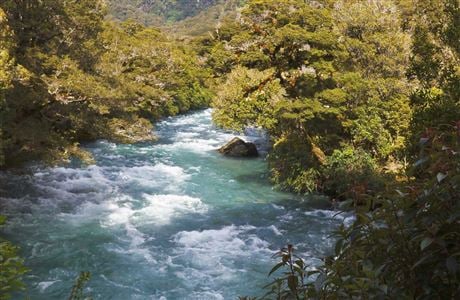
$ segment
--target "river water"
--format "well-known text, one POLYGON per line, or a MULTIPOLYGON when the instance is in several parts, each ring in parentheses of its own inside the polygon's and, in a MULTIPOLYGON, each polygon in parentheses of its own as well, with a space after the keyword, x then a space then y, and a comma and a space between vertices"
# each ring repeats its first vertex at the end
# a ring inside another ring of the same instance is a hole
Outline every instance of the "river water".
MULTIPOLYGON (((156 125, 159 142, 133 145, 118 145, 103 140, 86 146, 93 153, 97 162, 94 166, 44 167, 34 166, 20 172, 0 173, 0 213, 6 215, 9 221, 2 234, 21 247, 21 252, 31 270, 26 277, 27 292, 13 297, 21 300, 28 295, 32 299, 66 299, 74 281, 80 271, 90 271, 93 275, 85 290, 95 299, 235 299, 240 295, 260 295, 264 293, 262 286, 268 282, 267 273, 276 262, 270 256, 287 243, 295 243, 297 252, 313 265, 333 246, 329 234, 344 221, 344 217, 335 217, 322 198, 303 198, 274 190, 267 179, 267 166, 264 159, 233 159, 221 157, 215 150, 235 135, 212 126, 210 109, 182 116, 165 119, 156 125)), ((264 138, 254 133, 244 138, 257 142, 263 148, 264 138)))

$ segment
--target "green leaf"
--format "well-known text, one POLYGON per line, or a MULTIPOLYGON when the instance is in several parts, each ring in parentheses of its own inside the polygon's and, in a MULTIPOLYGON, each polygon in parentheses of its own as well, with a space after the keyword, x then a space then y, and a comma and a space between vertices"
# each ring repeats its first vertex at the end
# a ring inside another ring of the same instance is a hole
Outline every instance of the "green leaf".
POLYGON ((340 239, 336 242, 335 249, 335 254, 338 256, 341 252, 343 244, 343 240, 341 239, 340 239))
POLYGON ((441 183, 447 176, 447 174, 446 174, 439 172, 436 177, 438 182, 441 183))
POLYGON ((269 276, 277 270, 284 265, 285 265, 285 262, 281 262, 277 264, 270 270, 270 271, 268 275, 269 276))
POLYGON ((423 239, 420 244, 420 247, 422 251, 433 243, 434 239, 430 237, 427 237, 423 239))
POLYGON ((295 265, 296 264, 301 268, 305 267, 304 266, 304 261, 302 259, 298 259, 295 261, 295 265))

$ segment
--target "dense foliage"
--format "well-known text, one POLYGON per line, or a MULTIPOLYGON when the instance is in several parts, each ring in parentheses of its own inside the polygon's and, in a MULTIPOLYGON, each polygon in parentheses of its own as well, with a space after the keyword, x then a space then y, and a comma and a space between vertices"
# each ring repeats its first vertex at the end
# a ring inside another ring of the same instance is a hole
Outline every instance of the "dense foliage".
MULTIPOLYGON (((152 121, 164 116, 172 115, 208 105, 212 95, 207 85, 209 75, 193 51, 184 44, 169 38, 158 30, 129 21, 117 24, 105 20, 106 10, 104 1, 44 0, 4 0, 0 5, 0 168, 19 165, 32 159, 38 159, 53 163, 76 157, 86 162, 91 162, 91 155, 79 147, 80 143, 102 138, 125 143, 153 140, 152 121)), ((21 287, 20 278, 25 270, 14 246, 5 241, 0 240, 0 298, 5 298, 11 291, 21 287)))
POLYGON ((158 31, 132 22, 126 22, 118 25, 104 21, 105 9, 102 1, 48 1, 3 1, 1 5, 1 84, 2 124, 1 164, 15 165, 31 158, 37 158, 55 161, 75 155, 88 160, 89 156, 78 147, 79 142, 103 138, 124 142, 132 142, 150 140, 154 138, 151 133, 151 119, 174 114, 207 105, 212 95, 206 87, 208 74, 192 51, 158 31))
POLYGON ((342 226, 335 234, 337 240, 333 255, 324 259, 324 264, 318 267, 309 266, 299 257, 295 257, 294 247, 290 246, 280 252, 281 261, 273 269, 284 268, 284 273, 270 284, 268 295, 277 299, 408 299, 456 299, 460 297, 459 279, 460 267, 459 263, 460 243, 459 237, 460 227, 460 204, 458 200, 460 189, 460 158, 460 138, 458 125, 438 128, 432 131, 430 137, 421 139, 422 156, 410 170, 414 177, 409 184, 394 186, 373 199, 379 206, 370 213, 368 207, 356 207, 356 221, 349 227, 342 226))
POLYGON ((194 16, 212 6, 226 2, 228 0, 202 0, 198 1, 180 0, 161 0, 157 1, 153 0, 108 0, 111 15, 118 20, 134 19, 149 25, 161 25, 167 22, 173 22, 182 20, 188 17, 194 16))
POLYGON ((196 1, 167 1, 123 0, 121 1, 109 0, 109 14, 108 18, 116 21, 133 20, 147 26, 155 26, 179 38, 199 36, 213 34, 225 18, 234 18, 237 14, 238 8, 242 6, 246 0, 218 0, 196 1))
POLYGON ((411 1, 295 1, 253 1, 243 10, 241 19, 227 26, 227 34, 207 42, 210 46, 206 51, 209 63, 223 82, 215 106, 215 120, 223 126, 239 130, 248 125, 265 127, 274 138, 274 148, 269 158, 275 182, 282 186, 299 192, 321 190, 342 199, 350 199, 341 205, 354 204, 357 220, 349 227, 342 226, 336 233, 337 241, 333 255, 324 259, 324 264, 318 267, 306 265, 290 245, 279 253, 280 260, 272 271, 281 276, 269 285, 268 299, 459 299, 460 227, 459 201, 460 187, 460 55, 460 10, 458 1, 446 0, 411 1))
MULTIPOLYGON (((272 271, 277 275, 282 268, 284 273, 270 285, 269 297, 280 299, 347 299, 352 298, 459 299, 460 253, 460 210, 458 198, 460 191, 460 9, 458 0, 356 0, 144 1, 138 0, 110 1, 110 11, 117 20, 134 19, 146 24, 163 24, 183 20, 171 31, 188 35, 211 31, 188 44, 172 39, 160 31, 129 20, 118 24, 107 20, 104 0, 3 0, 0 7, 0 167, 39 158, 52 162, 76 156, 88 161, 91 157, 78 146, 81 142, 102 138, 123 142, 152 141, 152 120, 208 105, 214 92, 214 119, 218 125, 238 131, 248 126, 263 127, 270 135, 274 144, 268 158, 273 180, 279 187, 301 193, 317 191, 324 192, 356 209, 356 220, 351 226, 338 229, 334 255, 325 258, 322 266, 307 266, 291 246, 279 252, 280 261, 272 271)), ((19 278, 25 271, 14 246, 0 240, 0 278, 1 296, 20 286, 19 278)), ((82 297, 82 287, 89 278, 84 273, 71 294, 82 297)))
MULTIPOLYGON (((18 248, 13 245, 9 242, 4 240, 5 239, 0 238, 0 299, 2 300, 6 299, 10 299, 10 292, 25 288, 21 280, 22 275, 26 273, 27 271, 23 264, 23 260, 18 255, 18 248)), ((0 216, 0 227, 4 224, 5 220, 4 216, 0 216)))
MULTIPOLYGON (((214 119, 220 125, 239 130, 248 125, 265 127, 273 138, 274 146, 269 158, 274 181, 282 187, 301 192, 326 189, 340 164, 342 169, 364 174, 373 166, 383 168, 400 157, 406 143, 411 112, 409 95, 410 85, 404 73, 409 61, 410 35, 402 29, 402 19, 392 1, 367 2, 359 1, 324 1, 315 5, 304 1, 285 0, 281 1, 250 1, 243 11, 240 19, 221 30, 222 34, 208 47, 209 63, 221 76, 225 76, 214 105, 216 109, 214 119), (363 166, 350 165, 353 161, 363 161, 363 166)), ((334 194, 340 196, 359 190, 368 191, 369 176, 353 176, 355 182, 346 185, 334 184, 334 194)))

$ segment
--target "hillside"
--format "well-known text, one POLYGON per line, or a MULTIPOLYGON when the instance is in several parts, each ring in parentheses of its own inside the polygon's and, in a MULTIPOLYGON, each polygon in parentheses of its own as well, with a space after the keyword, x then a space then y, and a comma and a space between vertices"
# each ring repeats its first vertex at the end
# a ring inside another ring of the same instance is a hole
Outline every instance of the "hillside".
POLYGON ((80 148, 78 143, 102 138, 120 142, 128 142, 153 140, 151 120, 206 106, 211 99, 210 92, 205 87, 208 74, 193 51, 183 44, 171 39, 160 31, 130 21, 118 23, 106 21, 103 1, 86 0, 78 2, 51 1, 31 7, 16 6, 13 0, 0 6, 0 118, 1 122, 0 167, 10 166, 34 159, 52 162, 65 160, 72 156, 86 157, 80 148))
POLYGON ((244 0, 204 0, 190 1, 182 0, 178 1, 164 0, 159 1, 151 0, 120 0, 122 1, 109 0, 109 14, 108 18, 115 21, 122 21, 131 19, 147 26, 159 27, 166 31, 174 34, 178 36, 198 36, 213 31, 223 18, 234 15, 237 8, 243 6, 244 0))
POLYGON ((460 299, 460 2, 456 0, 219 0, 1 0, 0 5, 0 300, 7 299, 164 299, 297 299, 460 299), (228 157, 218 149, 241 148, 243 142, 230 142, 237 136, 249 144, 246 150, 260 150, 260 157, 228 157))
POLYGON ((195 16, 208 9, 211 7, 233 1, 223 0, 199 0, 195 1, 181 0, 177 1, 167 0, 125 0, 119 1, 113 0, 109 0, 109 10, 112 17, 118 20, 124 20, 129 18, 137 20, 147 25, 160 25, 169 24, 186 19, 186 18, 195 16))

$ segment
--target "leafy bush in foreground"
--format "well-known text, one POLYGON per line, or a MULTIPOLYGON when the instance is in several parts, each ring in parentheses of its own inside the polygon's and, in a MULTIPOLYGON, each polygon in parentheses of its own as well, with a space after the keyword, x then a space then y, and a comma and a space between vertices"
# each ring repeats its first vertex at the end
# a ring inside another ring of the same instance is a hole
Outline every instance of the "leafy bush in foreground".
MULTIPOLYGON (((27 271, 23 264, 23 260, 18 255, 18 248, 13 245, 9 242, 0 238, 0 300, 6 299, 10 299, 10 293, 24 288, 21 278, 27 271)), ((4 224, 6 218, 0 215, 0 226, 4 224)))
POLYGON ((267 286, 271 289, 264 298, 289 299, 459 299, 460 292, 460 121, 454 125, 432 130, 419 140, 422 146, 421 158, 414 165, 410 172, 414 177, 406 184, 382 194, 374 199, 378 204, 376 209, 370 211, 366 208, 357 208, 356 221, 349 227, 341 226, 335 234, 337 239, 334 255, 324 259, 324 264, 318 268, 307 267, 302 259, 295 256, 293 247, 289 246, 279 252, 280 261, 270 273, 280 268, 285 270, 282 277, 267 286))
POLYGON ((91 273, 89 272, 81 272, 79 276, 77 278, 74 284, 69 297, 68 300, 89 300, 93 299, 89 296, 84 295, 84 289, 86 284, 90 281, 91 277, 91 273))

